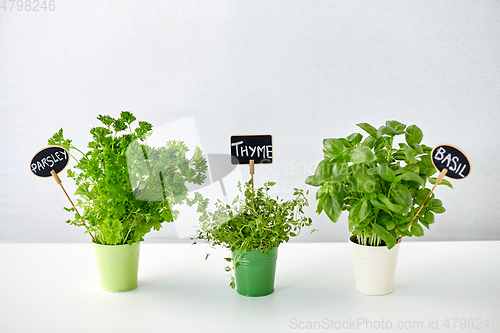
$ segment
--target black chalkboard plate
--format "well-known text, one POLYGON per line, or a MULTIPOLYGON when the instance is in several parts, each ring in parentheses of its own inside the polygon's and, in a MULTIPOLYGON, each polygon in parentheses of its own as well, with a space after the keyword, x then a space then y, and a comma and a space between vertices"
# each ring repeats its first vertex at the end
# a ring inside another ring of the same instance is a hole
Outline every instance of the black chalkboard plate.
POLYGON ((254 160, 254 164, 272 164, 272 148, 273 141, 272 135, 234 135, 230 137, 231 158, 231 162, 233 165, 240 164, 250 164, 250 160, 254 160))
POLYGON ((446 177, 454 179, 461 179, 465 178, 469 175, 471 166, 470 167, 470 162, 464 152, 457 147, 447 144, 442 144, 437 146, 432 150, 431 155, 432 162, 436 168, 441 172, 443 169, 447 169, 446 177))
POLYGON ((51 177, 51 170, 55 171, 56 173, 60 173, 67 165, 69 161, 69 155, 68 151, 64 148, 60 146, 49 146, 40 150, 35 154, 31 160, 30 165, 30 169, 33 174, 39 177, 51 177))

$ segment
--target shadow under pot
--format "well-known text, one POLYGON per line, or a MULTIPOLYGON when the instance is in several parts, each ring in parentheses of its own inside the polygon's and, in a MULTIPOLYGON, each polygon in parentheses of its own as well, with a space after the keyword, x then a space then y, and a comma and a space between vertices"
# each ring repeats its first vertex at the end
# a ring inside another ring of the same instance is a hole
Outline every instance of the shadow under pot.
MULTIPOLYGON (((276 246, 265 254, 259 250, 242 251, 239 261, 239 265, 235 270, 236 287, 239 294, 246 296, 254 297, 265 296, 273 293, 274 289, 275 276, 278 250, 276 246)), ((233 251, 232 255, 233 260, 237 256, 238 252, 233 251)))
POLYGON ((360 293, 368 295, 385 295, 392 292, 399 249, 400 239, 393 248, 389 249, 385 246, 367 246, 358 244, 356 240, 356 236, 351 236, 349 240, 351 247, 355 275, 356 289, 360 293))
POLYGON ((139 243, 120 245, 103 245, 94 243, 94 250, 98 268, 102 289, 109 292, 123 292, 131 290, 137 287, 140 247, 139 243))

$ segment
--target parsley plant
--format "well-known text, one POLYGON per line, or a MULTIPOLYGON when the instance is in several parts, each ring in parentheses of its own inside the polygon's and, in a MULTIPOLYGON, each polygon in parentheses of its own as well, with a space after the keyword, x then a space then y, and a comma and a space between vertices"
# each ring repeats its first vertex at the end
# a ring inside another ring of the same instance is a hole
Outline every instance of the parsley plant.
MULTIPOLYGON (((77 186, 75 194, 80 197, 77 201, 77 206, 83 208, 82 215, 77 214, 66 223, 77 226, 89 226, 87 231, 98 244, 111 245, 130 244, 144 240, 143 236, 153 229, 159 231, 164 221, 173 222, 179 213, 171 207, 176 204, 186 203, 190 205, 198 203, 198 211, 203 210, 207 202, 197 192, 192 200, 188 198, 186 183, 202 184, 206 177, 207 164, 198 146, 190 160, 186 156, 188 149, 182 141, 168 141, 165 146, 158 148, 148 147, 145 140, 152 130, 152 124, 141 120, 134 130, 131 124, 137 119, 131 112, 123 111, 119 118, 115 119, 107 115, 100 115, 96 118, 102 122, 103 126, 92 128, 90 132, 93 140, 88 143, 89 150, 85 153, 74 146, 71 140, 64 138, 62 128, 48 140, 49 145, 62 145, 78 163, 67 171, 68 176, 74 180, 77 186), (80 159, 73 157, 74 151, 82 155, 80 159), (135 144, 140 150, 127 149, 135 144), (153 199, 143 194, 155 194, 153 199)), ((64 208, 70 212, 74 212, 74 208, 64 208)))

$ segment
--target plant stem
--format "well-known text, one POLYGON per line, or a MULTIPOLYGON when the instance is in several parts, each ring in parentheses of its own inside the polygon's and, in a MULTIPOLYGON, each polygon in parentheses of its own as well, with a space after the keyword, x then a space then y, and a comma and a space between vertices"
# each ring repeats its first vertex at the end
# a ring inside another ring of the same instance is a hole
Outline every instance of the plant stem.
POLYGON ((387 149, 388 153, 387 158, 387 160, 390 165, 392 158, 392 153, 393 143, 394 137, 391 137, 390 142, 389 148, 388 146, 387 149))

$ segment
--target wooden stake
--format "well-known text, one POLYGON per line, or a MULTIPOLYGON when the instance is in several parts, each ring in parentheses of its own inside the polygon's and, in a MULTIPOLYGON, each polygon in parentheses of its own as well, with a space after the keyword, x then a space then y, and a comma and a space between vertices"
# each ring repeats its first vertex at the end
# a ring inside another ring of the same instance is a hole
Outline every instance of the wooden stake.
MULTIPOLYGON (((65 190, 62 184, 62 182, 55 171, 53 169, 50 173, 56 182, 62 189, 64 193, 68 199, 75 210, 76 213, 81 217, 81 216, 77 209, 73 203, 71 199, 65 190)), ((95 240, 93 236, 85 222, 85 221, 82 220, 84 225, 92 239, 92 240, 95 244, 95 240)))
POLYGON ((432 189, 424 201, 415 215, 412 220, 412 222, 414 221, 422 209, 426 202, 433 192, 437 186, 442 181, 448 170, 447 169, 443 169, 440 173, 436 180, 434 185, 432 189))
POLYGON ((254 190, 254 175, 255 171, 254 166, 254 160, 250 160, 249 163, 249 170, 251 175, 252 183, 252 190, 254 190))

